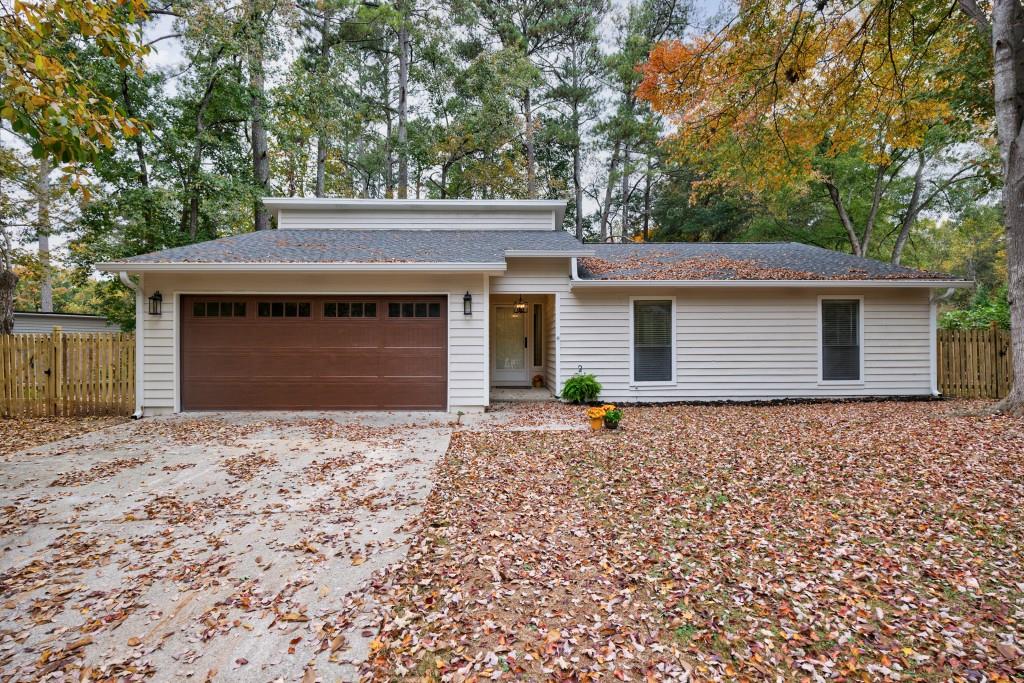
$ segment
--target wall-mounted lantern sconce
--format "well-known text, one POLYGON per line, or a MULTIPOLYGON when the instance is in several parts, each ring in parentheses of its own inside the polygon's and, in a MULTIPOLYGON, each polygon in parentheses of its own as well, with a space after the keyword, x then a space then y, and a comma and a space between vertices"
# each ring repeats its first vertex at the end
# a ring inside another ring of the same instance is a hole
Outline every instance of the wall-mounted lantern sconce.
POLYGON ((153 295, 148 298, 149 306, 149 315, 160 316, 162 311, 162 301, 163 297, 159 291, 156 291, 153 295))
POLYGON ((472 314, 472 298, 471 294, 467 291, 463 297, 464 311, 464 315, 469 316, 472 314))

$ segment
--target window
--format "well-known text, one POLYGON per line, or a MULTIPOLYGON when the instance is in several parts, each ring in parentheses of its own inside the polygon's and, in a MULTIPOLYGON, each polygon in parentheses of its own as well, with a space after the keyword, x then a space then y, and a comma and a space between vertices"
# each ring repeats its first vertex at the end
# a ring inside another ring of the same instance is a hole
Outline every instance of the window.
POLYGON ((192 312, 192 317, 219 317, 223 318, 228 317, 245 317, 246 313, 246 304, 243 302, 208 301, 203 302, 198 301, 193 303, 192 312))
POLYGON ((633 382, 672 382, 674 377, 673 318, 673 300, 633 300, 633 328, 632 332, 633 350, 633 382))
POLYGON ((388 317, 393 318, 441 318, 441 304, 437 302, 389 302, 388 307, 388 317))
POLYGON ((532 321, 533 329, 533 366, 538 367, 543 365, 543 349, 544 345, 543 332, 543 309, 542 304, 534 304, 532 321))
POLYGON ((259 302, 257 306, 257 317, 286 318, 307 318, 311 317, 311 303, 307 301, 303 302, 289 301, 284 302, 259 302))
POLYGON ((377 314, 376 309, 377 304, 374 302, 328 302, 323 304, 323 316, 326 318, 376 318, 377 314))
POLYGON ((821 380, 826 381, 857 381, 861 379, 860 356, 860 299, 821 299, 821 380))

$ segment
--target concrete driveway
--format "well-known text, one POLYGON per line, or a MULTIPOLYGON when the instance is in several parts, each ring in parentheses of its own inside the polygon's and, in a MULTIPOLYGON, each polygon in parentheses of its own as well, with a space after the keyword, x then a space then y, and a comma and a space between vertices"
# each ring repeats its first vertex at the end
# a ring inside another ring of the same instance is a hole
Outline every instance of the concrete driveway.
POLYGON ((373 639, 371 608, 355 589, 374 572, 405 555, 403 525, 417 514, 430 486, 429 472, 447 447, 452 427, 448 414, 275 413, 186 415, 125 424, 10 456, 0 466, 0 680, 30 680, 58 672, 77 682, 87 668, 93 678, 147 676, 157 680, 352 680, 373 639))

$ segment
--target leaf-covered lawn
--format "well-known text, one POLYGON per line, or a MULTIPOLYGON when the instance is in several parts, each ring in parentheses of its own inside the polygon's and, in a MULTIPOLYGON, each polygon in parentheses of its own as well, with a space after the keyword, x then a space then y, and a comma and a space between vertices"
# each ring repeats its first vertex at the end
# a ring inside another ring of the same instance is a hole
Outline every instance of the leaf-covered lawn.
POLYGON ((127 418, 112 416, 88 417, 39 417, 17 418, 0 418, 0 456, 8 455, 16 452, 107 427, 127 421, 127 418))
POLYGON ((444 459, 409 557, 378 580, 373 589, 382 605, 382 629, 364 673, 378 679, 425 676, 454 681, 481 679, 640 680, 1019 680, 1024 673, 1024 420, 967 414, 963 403, 888 402, 757 407, 659 407, 627 409, 621 432, 461 432, 444 459))

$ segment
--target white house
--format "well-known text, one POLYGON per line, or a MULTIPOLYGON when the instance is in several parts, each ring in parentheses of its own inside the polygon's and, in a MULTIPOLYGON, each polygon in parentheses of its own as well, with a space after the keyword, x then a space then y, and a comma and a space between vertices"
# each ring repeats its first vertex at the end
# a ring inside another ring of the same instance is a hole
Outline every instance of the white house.
POLYGON ((914 396, 936 394, 935 296, 971 283, 800 244, 583 244, 560 229, 566 205, 560 201, 394 200, 301 199, 266 199, 279 228, 161 251, 101 265, 137 287, 139 407, 146 414, 219 409, 405 409, 478 410, 490 404, 492 388, 528 386, 537 378, 554 393, 576 372, 594 373, 603 386, 603 401, 748 400, 799 397, 914 396))
POLYGON ((14 315, 13 334, 35 333, 50 334, 55 327, 60 327, 63 332, 71 333, 88 332, 119 332, 118 327, 102 316, 86 314, 16 311, 14 315))

